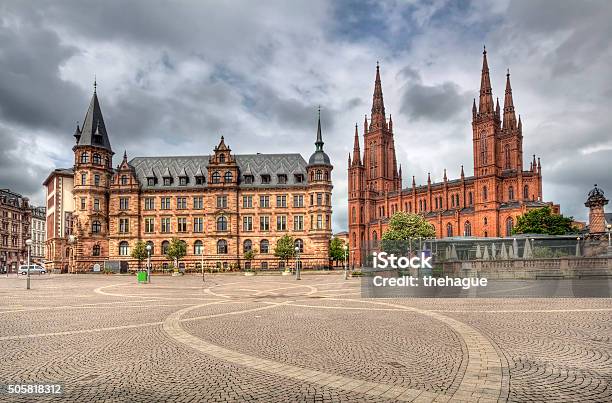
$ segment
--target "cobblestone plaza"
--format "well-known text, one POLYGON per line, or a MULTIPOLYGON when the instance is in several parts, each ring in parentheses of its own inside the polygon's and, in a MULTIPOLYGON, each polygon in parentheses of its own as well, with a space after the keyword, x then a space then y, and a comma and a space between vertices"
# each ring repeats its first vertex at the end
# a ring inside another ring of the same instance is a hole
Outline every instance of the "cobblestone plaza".
POLYGON ((156 401, 356 401, 610 401, 612 397, 612 299, 361 299, 358 280, 332 275, 304 275, 299 283, 291 277, 271 276, 207 275, 204 283, 199 276, 154 277, 151 284, 137 284, 134 276, 58 275, 33 277, 32 290, 25 290, 25 278, 0 278, 2 362, 0 376, 3 384, 62 384, 63 396, 2 396, 1 400, 27 401, 42 400, 151 402, 156 401))

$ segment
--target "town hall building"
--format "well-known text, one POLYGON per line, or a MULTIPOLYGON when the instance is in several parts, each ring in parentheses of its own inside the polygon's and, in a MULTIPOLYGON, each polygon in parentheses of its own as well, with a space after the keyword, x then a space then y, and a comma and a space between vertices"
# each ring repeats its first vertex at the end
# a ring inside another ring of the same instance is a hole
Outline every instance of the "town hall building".
POLYGON ((520 116, 516 117, 509 72, 506 76, 506 85, 503 109, 500 108, 499 99, 494 103, 485 48, 483 56, 479 102, 474 101, 472 108, 473 175, 465 175, 462 165, 459 179, 448 179, 445 170, 442 182, 432 182, 428 173, 427 185, 417 185, 413 175, 411 187, 402 188, 402 170, 396 159, 392 116, 386 117, 379 66, 377 65, 370 121, 365 118, 362 141, 359 136, 357 124, 355 128, 353 152, 348 161, 348 188, 349 240, 351 255, 351 264, 358 265, 362 262, 364 251, 379 240, 386 229, 390 217, 398 211, 422 214, 434 227, 437 237, 469 236, 482 237, 509 236, 518 217, 529 209, 550 206, 558 213, 559 206, 542 200, 542 168, 540 160, 534 155, 528 169, 524 169, 522 124, 520 116))
POLYGON ((332 191, 332 165, 323 147, 320 112, 314 151, 307 162, 300 154, 235 154, 223 136, 210 155, 167 157, 137 157, 130 160, 125 152, 119 167, 113 167, 113 152, 95 88, 82 126, 76 127, 73 168, 54 170, 46 180, 48 237, 46 258, 50 269, 81 272, 104 266, 108 261, 126 264, 134 271, 139 263, 131 257, 132 248, 141 240, 150 245, 153 268, 167 268, 171 263, 165 255, 173 237, 186 243, 187 255, 179 264, 181 269, 197 269, 201 267, 220 269, 282 269, 286 263, 275 256, 274 251, 278 239, 284 235, 292 236, 303 268, 326 267, 329 261, 329 242, 331 237, 332 191), (247 251, 254 251, 254 257, 245 258, 247 251))

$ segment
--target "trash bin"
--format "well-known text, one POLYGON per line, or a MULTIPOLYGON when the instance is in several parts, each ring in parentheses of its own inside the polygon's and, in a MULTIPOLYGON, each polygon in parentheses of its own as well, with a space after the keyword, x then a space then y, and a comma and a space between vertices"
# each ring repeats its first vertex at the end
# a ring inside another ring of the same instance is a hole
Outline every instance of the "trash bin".
POLYGON ((137 274, 137 279, 139 283, 146 283, 147 281, 147 272, 145 271, 139 271, 137 274))

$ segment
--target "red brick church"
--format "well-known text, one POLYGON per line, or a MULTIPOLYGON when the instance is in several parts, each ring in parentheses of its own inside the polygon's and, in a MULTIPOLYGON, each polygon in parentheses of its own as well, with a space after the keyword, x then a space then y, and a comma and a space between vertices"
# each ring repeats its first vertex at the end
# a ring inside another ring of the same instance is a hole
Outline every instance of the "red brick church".
POLYGON ((417 185, 413 175, 411 186, 402 189, 402 171, 396 160, 392 117, 386 118, 379 67, 377 66, 370 121, 365 118, 362 151, 357 124, 355 128, 353 156, 349 155, 348 165, 349 219, 349 239, 353 265, 362 262, 362 248, 370 242, 379 240, 387 225, 389 219, 396 211, 402 211, 421 214, 434 226, 437 237, 467 236, 484 237, 508 236, 518 217, 527 210, 548 205, 558 212, 559 206, 542 200, 542 172, 540 160, 534 156, 526 171, 523 166, 523 142, 521 117, 516 117, 509 72, 506 76, 506 85, 503 109, 493 98, 486 49, 483 55, 479 104, 474 100, 472 108, 473 175, 466 177, 462 165, 460 179, 448 179, 445 170, 442 182, 432 183, 428 173, 427 185, 417 185))

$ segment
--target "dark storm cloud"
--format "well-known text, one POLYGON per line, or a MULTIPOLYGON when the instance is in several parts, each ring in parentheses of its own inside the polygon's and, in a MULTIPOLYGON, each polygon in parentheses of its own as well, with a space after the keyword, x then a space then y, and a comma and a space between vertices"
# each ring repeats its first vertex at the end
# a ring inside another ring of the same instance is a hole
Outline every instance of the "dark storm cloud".
POLYGON ((410 67, 406 67, 401 71, 400 76, 405 78, 407 81, 404 87, 401 101, 400 112, 412 120, 421 120, 419 119, 441 122, 451 120, 457 116, 460 112, 464 112, 470 100, 469 93, 461 91, 460 86, 455 83, 448 81, 439 84, 429 85, 424 84, 418 72, 410 67))
MULTIPOLYGON (((59 68, 63 62, 76 54, 79 50, 70 46, 62 45, 59 36, 54 32, 41 26, 37 19, 31 20, 23 19, 10 14, 3 14, 0 18, 0 118, 4 121, 37 128, 43 127, 66 128, 65 114, 76 106, 82 95, 74 84, 60 79, 59 68)), ((0 6, 0 12, 4 10, 0 6)))

